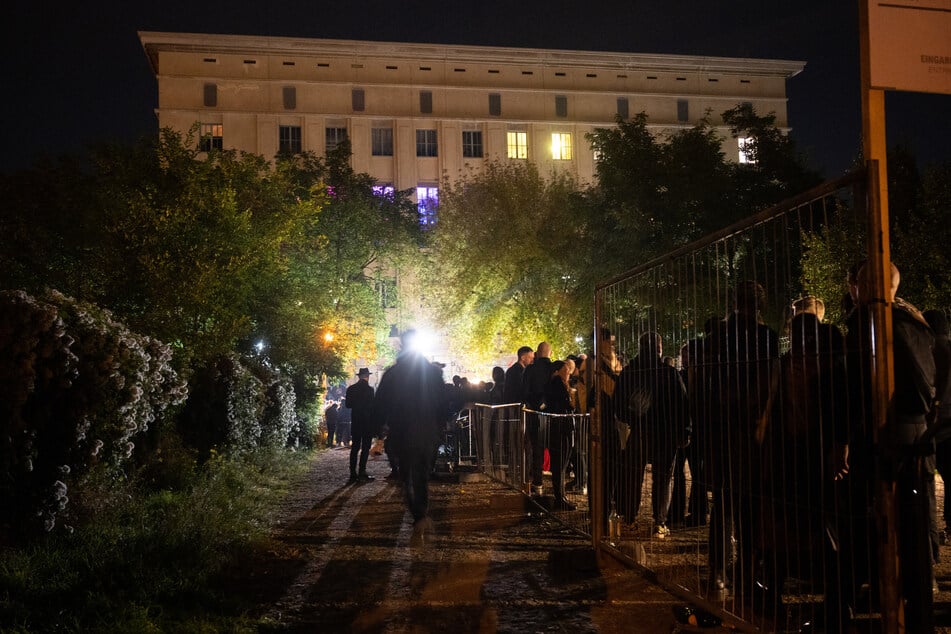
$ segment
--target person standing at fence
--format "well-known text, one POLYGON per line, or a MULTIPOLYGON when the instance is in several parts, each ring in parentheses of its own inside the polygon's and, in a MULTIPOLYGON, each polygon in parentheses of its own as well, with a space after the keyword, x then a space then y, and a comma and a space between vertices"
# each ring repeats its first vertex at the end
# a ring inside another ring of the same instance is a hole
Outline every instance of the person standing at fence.
POLYGON ((492 370, 492 374, 493 384, 491 389, 488 393, 488 398, 489 404, 496 405, 505 403, 503 399, 506 373, 504 369, 496 365, 492 370))
POLYGON ((704 355, 713 332, 722 320, 712 315, 704 322, 702 335, 690 340, 681 347, 681 377, 687 391, 688 403, 692 424, 691 438, 687 447, 678 449, 674 472, 674 492, 672 496, 671 522, 681 520, 684 525, 690 527, 706 525, 709 511, 708 495, 709 481, 705 468, 705 427, 703 423, 707 418, 702 410, 711 405, 705 381, 707 362, 704 355), (689 466, 691 484, 688 498, 684 466, 689 466), (686 503, 686 516, 683 508, 686 503))
POLYGON ((850 516, 841 518, 836 528, 838 547, 833 555, 834 579, 841 579, 841 584, 829 583, 826 594, 827 618, 833 627, 840 627, 848 620, 848 608, 856 605, 861 585, 867 581, 874 591, 878 586, 877 554, 874 545, 879 538, 869 515, 873 505, 876 473, 893 480, 898 529, 899 570, 907 630, 911 632, 928 632, 932 627, 933 589, 932 554, 930 540, 930 491, 934 484, 934 445, 926 439, 927 422, 935 403, 934 335, 921 313, 912 305, 896 296, 900 280, 899 270, 892 264, 890 279, 886 279, 886 298, 878 298, 870 267, 860 262, 850 274, 850 289, 856 306, 847 319, 847 361, 850 398, 848 445, 838 445, 836 472, 846 483, 844 506, 850 516), (873 442, 876 421, 873 414, 871 368, 873 348, 870 306, 879 301, 890 307, 893 327, 894 387, 888 420, 877 443, 873 442))
POLYGON ((663 361, 662 338, 657 332, 646 332, 640 336, 638 353, 619 374, 615 395, 616 416, 630 425, 631 436, 628 442, 628 451, 632 451, 632 473, 633 515, 637 515, 646 465, 649 460, 652 465, 652 515, 654 526, 653 537, 663 538, 669 535, 668 520, 673 482, 673 470, 677 449, 688 445, 691 429, 686 392, 678 370, 663 361))
POLYGON ((793 301, 788 327, 789 349, 781 356, 780 369, 770 395, 769 417, 762 429, 765 451, 764 472, 766 508, 763 535, 764 542, 762 578, 757 580, 771 606, 778 606, 784 581, 789 573, 800 579, 822 583, 822 559, 827 523, 835 509, 832 503, 834 478, 830 470, 833 447, 847 440, 847 389, 844 338, 837 327, 822 322, 825 310, 823 300, 812 295, 793 301))
POLYGON ((535 353, 531 347, 527 346, 521 346, 517 352, 517 360, 506 370, 504 378, 503 403, 507 404, 516 403, 524 403, 523 386, 523 378, 525 370, 534 360, 535 353))
POLYGON ((334 437, 337 430, 337 426, 339 407, 335 401, 331 401, 324 411, 324 418, 327 435, 326 447, 334 447, 335 445, 334 437))
POLYGON ((598 403, 600 434, 602 441, 602 502, 604 511, 603 518, 604 528, 607 529, 608 511, 612 504, 616 504, 616 510, 629 524, 633 522, 636 509, 631 509, 633 500, 629 490, 629 478, 623 475, 631 470, 624 465, 629 462, 626 458, 629 452, 624 451, 629 437, 622 434, 616 422, 614 399, 616 384, 622 365, 615 350, 615 338, 610 329, 602 327, 597 330, 596 357, 587 362, 588 375, 584 378, 589 390, 593 390, 596 382, 595 375, 599 375, 597 383, 599 389, 592 399, 589 391, 589 407, 594 407, 593 398, 597 399, 598 403))
POLYGON ((369 482, 376 479, 365 471, 373 438, 377 432, 374 420, 374 388, 368 384, 371 373, 368 368, 361 368, 357 375, 359 381, 347 388, 345 406, 351 410, 351 436, 353 441, 350 452, 350 476, 347 484, 358 482, 369 482), (359 472, 357 469, 359 453, 359 472))
POLYGON ((734 288, 734 309, 710 340, 715 349, 716 367, 712 369, 711 386, 714 402, 707 428, 708 454, 713 490, 709 537, 710 590, 720 594, 732 586, 735 593, 747 597, 752 590, 758 540, 755 528, 760 511, 762 472, 759 443, 756 439, 756 430, 766 410, 773 373, 778 370, 779 348, 778 334, 761 321, 760 313, 765 304, 766 295, 763 286, 754 280, 747 280, 734 288), (734 542, 739 549, 739 556, 734 557, 732 550, 734 542))
MULTIPOLYGON (((566 467, 566 474, 569 470, 574 474, 574 478, 565 484, 565 491, 572 491, 576 490, 584 492, 587 486, 587 435, 586 420, 582 417, 576 417, 573 421, 570 448, 565 459, 566 467)), ((584 385, 580 378, 581 366, 584 360, 584 356, 568 355, 565 361, 569 368, 568 384, 574 413, 585 414, 586 396, 583 392, 584 385)))
POLYGON ((572 401, 569 384, 570 366, 564 361, 558 360, 551 363, 551 376, 544 388, 544 416, 548 422, 548 444, 552 477, 552 486, 554 498, 554 508, 561 510, 574 510, 576 506, 565 498, 564 485, 566 462, 571 447, 573 432, 573 420, 569 415, 575 411, 572 401))
POLYGON ((401 351, 395 363, 385 371, 378 387, 375 404, 380 419, 389 429, 389 442, 398 459, 399 472, 403 482, 405 501, 413 519, 412 545, 423 545, 433 528, 429 512, 429 477, 433 467, 437 447, 450 411, 449 396, 444 383, 441 368, 430 362, 411 347, 415 331, 407 330, 401 337, 401 351))
POLYGON ((530 456, 532 493, 540 496, 543 492, 543 485, 542 481, 545 443, 547 436, 547 429, 540 418, 535 412, 542 410, 544 402, 545 388, 551 378, 551 345, 547 342, 540 342, 533 363, 524 370, 523 382, 524 402, 527 408, 535 411, 527 413, 527 431, 530 447, 530 456))
MULTIPOLYGON (((342 399, 339 405, 337 414, 336 437, 338 446, 345 447, 349 447, 351 443, 351 410, 345 406, 345 403, 342 399)), ((345 391, 341 390, 341 396, 345 395, 345 391)))

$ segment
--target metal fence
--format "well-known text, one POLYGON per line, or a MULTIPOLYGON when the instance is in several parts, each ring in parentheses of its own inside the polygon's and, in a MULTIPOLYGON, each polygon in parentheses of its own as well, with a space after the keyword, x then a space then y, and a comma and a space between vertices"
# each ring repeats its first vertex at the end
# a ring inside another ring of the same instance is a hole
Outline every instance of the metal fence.
MULTIPOLYGON (((831 296, 814 297, 844 246, 838 237, 864 232, 867 200, 865 171, 837 180, 597 286, 596 293, 596 384, 599 395, 592 434, 593 536, 651 571, 659 581, 763 631, 795 631, 808 622, 836 632, 848 627, 873 628, 885 597, 876 571, 889 519, 876 516, 876 487, 889 477, 875 457, 874 431, 857 443, 855 420, 867 415, 868 377, 863 363, 852 363, 843 315, 849 310, 844 271, 837 271, 842 290, 831 296), (852 472, 837 481, 835 461, 850 438, 852 472)), ((905 507, 905 537, 923 546, 928 531, 927 496, 912 492, 905 507)), ((926 577, 927 599, 906 588, 908 622, 925 623, 920 612, 931 609, 931 568, 922 564, 909 575, 926 577)), ((852 341, 884 336, 865 323, 853 322, 852 341)))
POLYGON ((476 403, 469 411, 478 457, 477 462, 481 471, 493 478, 531 495, 539 506, 555 515, 564 523, 587 535, 591 535, 588 472, 589 474, 590 414, 555 414, 523 408, 521 404, 489 405, 476 403), (531 490, 533 460, 542 472, 542 485, 540 490, 531 490))

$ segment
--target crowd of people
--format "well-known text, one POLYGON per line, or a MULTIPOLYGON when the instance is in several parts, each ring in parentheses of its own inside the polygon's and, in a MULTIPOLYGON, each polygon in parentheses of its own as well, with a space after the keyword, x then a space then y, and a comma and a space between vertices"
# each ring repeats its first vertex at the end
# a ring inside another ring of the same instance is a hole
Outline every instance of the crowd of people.
MULTIPOLYGON (((777 605, 786 577, 806 578, 825 586, 827 629, 840 631, 858 604, 875 599, 878 575, 875 543, 887 538, 872 519, 880 481, 893 482, 899 523, 900 573, 906 612, 914 631, 926 631, 939 538, 934 474, 951 472, 951 350, 947 317, 942 311, 921 312, 896 296, 899 275, 893 267, 889 297, 876 299, 868 267, 858 264, 850 273, 845 332, 823 321, 825 303, 814 296, 793 301, 782 334, 763 323, 765 289, 752 280, 736 286, 729 315, 708 318, 697 337, 681 345, 677 357, 665 356, 662 333, 655 328, 637 334, 637 353, 624 361, 609 330, 598 331, 597 354, 577 354, 553 361, 550 343, 520 347, 512 366, 492 368, 492 382, 472 384, 458 376, 444 384, 441 366, 405 350, 384 375, 376 392, 368 385, 369 370, 361 369, 342 406, 326 417, 340 428, 343 410, 351 412, 350 483, 367 482, 366 457, 373 436, 385 435, 393 478, 401 480, 414 521, 414 540, 433 528, 428 515, 427 483, 445 424, 465 403, 520 404, 525 412, 529 485, 534 496, 542 496, 545 453, 550 461, 553 509, 574 510, 566 495, 566 473, 573 471, 576 487, 588 481, 587 445, 580 439, 577 414, 600 413, 604 505, 632 525, 639 512, 646 466, 651 465, 651 534, 664 539, 675 526, 708 526, 708 591, 762 599, 762 606, 777 605), (870 334, 873 304, 885 300, 892 310, 895 387, 887 424, 877 415, 870 334)), ((951 507, 946 500, 942 518, 949 522, 951 507)))
POLYGON ((900 274, 893 266, 888 297, 876 298, 869 268, 861 263, 850 272, 845 332, 823 322, 824 302, 813 296, 794 301, 782 336, 762 321, 766 290, 753 280, 737 286, 729 315, 708 319, 700 336, 680 346, 679 362, 663 356, 662 337, 654 330, 639 335, 637 355, 621 367, 610 332, 602 331, 599 348, 605 501, 631 524, 638 514, 645 463, 652 464, 651 510, 654 536, 665 537, 671 524, 708 525, 708 587, 711 594, 741 596, 766 609, 778 606, 785 582, 791 575, 824 588, 826 631, 842 631, 857 606, 874 604, 878 589, 877 544, 898 537, 900 566, 898 570, 909 631, 928 631, 939 536, 934 473, 947 468, 945 440, 951 409, 942 403, 949 395, 948 323, 942 311, 923 313, 896 296, 900 274), (895 386, 886 424, 873 403, 876 390, 871 333, 873 305, 879 301, 892 307, 895 386), (899 529, 897 536, 881 534, 875 511, 883 481, 893 487, 899 529), (693 481, 690 496, 674 492, 687 464, 693 481))

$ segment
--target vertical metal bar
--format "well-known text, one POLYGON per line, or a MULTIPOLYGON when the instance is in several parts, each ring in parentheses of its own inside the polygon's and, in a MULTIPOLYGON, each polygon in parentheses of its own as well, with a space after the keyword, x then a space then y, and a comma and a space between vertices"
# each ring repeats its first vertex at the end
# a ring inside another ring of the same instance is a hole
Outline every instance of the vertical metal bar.
POLYGON ((604 289, 595 291, 594 304, 593 345, 592 358, 588 361, 594 364, 594 384, 589 387, 589 399, 593 398, 594 407, 591 414, 589 444, 589 476, 588 489, 591 513, 591 528, 592 544, 599 559, 602 555, 599 547, 603 538, 605 513, 604 508, 603 453, 601 422, 601 414, 603 406, 601 395, 601 372, 599 360, 599 329, 602 322, 602 309, 601 300, 604 289))

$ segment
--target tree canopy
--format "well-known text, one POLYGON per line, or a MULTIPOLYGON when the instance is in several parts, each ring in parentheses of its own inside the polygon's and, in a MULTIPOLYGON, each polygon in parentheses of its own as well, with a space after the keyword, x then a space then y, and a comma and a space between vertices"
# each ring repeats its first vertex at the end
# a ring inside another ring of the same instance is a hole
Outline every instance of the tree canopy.
POLYGON ((345 360, 375 353, 374 342, 385 340, 387 326, 366 270, 382 256, 396 260, 418 244, 415 210, 406 195, 377 196, 370 177, 352 172, 346 146, 325 160, 309 154, 278 157, 273 163, 258 155, 223 151, 199 152, 193 136, 163 130, 157 138, 131 145, 96 148, 88 163, 66 160, 7 177, 0 184, 4 202, 0 210, 0 226, 5 237, 0 260, 0 284, 36 292, 47 286, 108 308, 137 331, 171 343, 178 352, 178 362, 183 368, 234 350, 251 353, 256 350, 293 374, 342 376, 345 360), (322 336, 326 331, 336 335, 329 344, 322 336))

